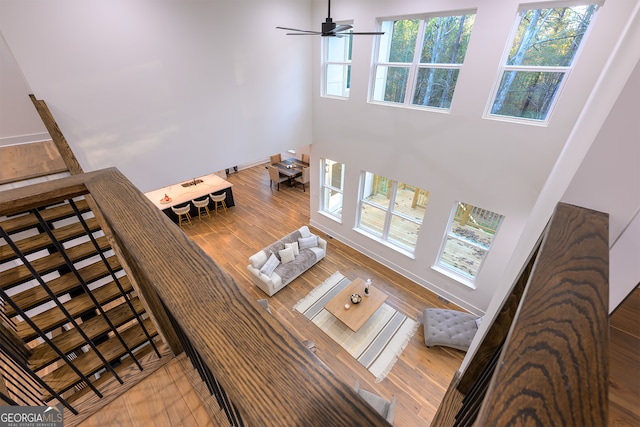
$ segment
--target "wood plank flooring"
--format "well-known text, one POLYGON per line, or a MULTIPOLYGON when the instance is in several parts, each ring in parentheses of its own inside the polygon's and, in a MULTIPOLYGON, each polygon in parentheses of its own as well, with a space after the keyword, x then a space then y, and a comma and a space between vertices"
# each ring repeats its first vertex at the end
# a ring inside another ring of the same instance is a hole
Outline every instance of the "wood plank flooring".
POLYGON ((640 288, 636 288, 610 316, 610 340, 609 353, 610 357, 609 364, 610 369, 609 406, 609 426, 640 426, 640 288))
POLYGON ((103 408, 93 416, 79 424, 84 427, 124 426, 137 427, 146 427, 152 425, 156 427, 178 427, 211 426, 216 425, 211 419, 186 376, 185 366, 181 361, 187 357, 182 354, 136 385, 126 393, 103 408))
MULTIPOLYGON (((456 350, 437 347, 429 349, 424 345, 422 325, 418 330, 388 376, 381 383, 375 383, 372 375, 345 351, 302 315, 292 309, 295 303, 337 270, 349 277, 371 277, 376 285, 391 296, 386 302, 416 320, 427 306, 456 308, 427 290, 337 241, 328 238, 328 256, 271 298, 269 302, 273 315, 301 340, 311 339, 317 345, 316 355, 347 383, 353 385, 358 378, 362 387, 388 398, 395 395, 398 401, 394 425, 412 427, 429 425, 454 374, 465 354, 456 350)), ((228 176, 233 188, 236 206, 204 220, 193 219, 193 226, 185 225, 183 230, 229 273, 238 283, 257 299, 269 298, 255 285, 246 267, 249 256, 289 232, 309 222, 309 192, 303 192, 301 187, 289 187, 284 183, 279 190, 269 188, 268 171, 261 165, 228 176)), ((132 426, 145 425, 206 426, 219 425, 202 413, 198 397, 185 377, 173 363, 162 369, 85 422, 83 426, 111 425, 132 426)), ((624 333, 622 340, 614 344, 618 335, 612 319, 610 426, 638 425, 637 384, 633 384, 635 376, 625 376, 625 372, 638 372, 638 317, 637 311, 623 315, 636 333, 624 333), (629 344, 629 334, 637 339, 629 344), (622 361, 618 370, 617 361, 618 355, 622 361)))
MULTIPOLYGON (((337 270, 350 278, 371 277, 375 285, 389 295, 387 303, 412 318, 420 320, 421 313, 428 306, 458 308, 438 299, 436 295, 334 239, 328 239, 327 257, 268 300, 275 317, 301 340, 310 340, 316 343, 316 355, 348 384, 354 385, 357 378, 365 389, 376 392, 388 399, 395 395, 398 402, 394 426, 428 426, 450 381, 461 363, 464 353, 453 349, 437 348, 428 349, 424 344, 422 325, 418 330, 388 376, 381 383, 375 383, 375 378, 350 355, 301 314, 293 310, 293 306, 309 292, 337 270)), ((223 213, 201 220, 195 219, 192 226, 185 225, 183 230, 234 278, 243 287, 257 299, 268 298, 253 282, 253 276, 247 271, 248 258, 256 252, 286 234, 309 222, 309 192, 303 192, 301 187, 280 186, 280 190, 270 189, 268 171, 261 165, 229 175, 229 181, 234 185, 233 190, 236 206, 223 213)))

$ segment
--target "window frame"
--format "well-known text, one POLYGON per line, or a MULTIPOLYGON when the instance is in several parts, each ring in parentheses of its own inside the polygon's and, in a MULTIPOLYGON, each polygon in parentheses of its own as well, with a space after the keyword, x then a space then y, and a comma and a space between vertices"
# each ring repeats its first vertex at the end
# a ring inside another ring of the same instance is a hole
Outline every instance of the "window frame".
POLYGON ((451 211, 435 262, 431 268, 473 289, 476 289, 475 283, 485 262, 486 258, 490 251, 498 232, 504 223, 505 216, 496 212, 485 209, 456 200, 455 204, 451 211), (465 239, 458 236, 452 232, 452 226, 455 220, 457 211, 461 204, 466 204, 492 213, 500 216, 501 218, 497 227, 489 244, 486 248, 480 244, 470 239, 465 239), (447 244, 448 238, 451 238, 485 251, 476 271, 475 275, 471 275, 443 261, 443 257, 447 244))
POLYGON ((342 213, 338 214, 328 209, 327 206, 326 191, 332 191, 341 194, 341 200, 340 211, 342 211, 344 203, 344 193, 345 171, 346 167, 344 163, 339 162, 326 158, 322 158, 321 163, 321 171, 322 177, 320 181, 320 208, 319 212, 341 223, 342 221, 342 213), (327 169, 331 166, 327 163, 327 159, 335 164, 342 164, 340 182, 341 188, 338 188, 326 182, 327 174, 327 169))
POLYGON ((411 63, 403 62, 380 61, 381 36, 374 38, 368 98, 368 103, 383 105, 426 110, 434 112, 449 113, 455 96, 455 90, 451 100, 451 104, 448 108, 444 108, 414 104, 413 100, 417 83, 418 74, 421 69, 435 69, 456 70, 460 72, 464 63, 425 63, 420 62, 422 51, 424 47, 424 33, 428 19, 452 16, 473 15, 477 15, 477 9, 464 9, 434 13, 378 18, 376 23, 377 31, 385 31, 383 24, 385 22, 403 20, 419 20, 419 24, 416 37, 416 43, 411 63), (375 100, 376 94, 377 71, 381 67, 407 68, 408 72, 403 101, 399 102, 379 100, 375 100))
POLYGON ((360 180, 355 230, 408 256, 413 258, 417 245, 418 236, 416 236, 416 245, 412 247, 403 244, 389 239, 392 221, 394 215, 400 218, 421 226, 424 221, 424 216, 419 220, 394 209, 398 186, 399 181, 378 175, 383 178, 388 179, 392 184, 391 194, 389 198, 389 206, 387 207, 374 202, 365 200, 364 193, 367 180, 367 173, 376 176, 373 172, 362 171, 360 180), (381 233, 378 236, 378 231, 363 226, 362 221, 362 211, 365 204, 385 212, 385 217, 381 233))
POLYGON ((539 126, 547 126, 555 110, 567 81, 572 72, 584 46, 584 42, 591 32, 593 21, 596 17, 595 12, 569 65, 565 66, 543 66, 521 65, 511 65, 507 63, 519 28, 525 13, 531 10, 536 10, 556 8, 568 8, 578 6, 596 5, 596 13, 600 7, 600 3, 596 1, 590 1, 580 2, 576 1, 570 2, 564 2, 555 3, 525 4, 520 6, 508 38, 499 66, 496 79, 488 100, 483 117, 487 119, 539 126), (522 72, 547 73, 563 73, 562 78, 556 89, 555 93, 543 120, 514 116, 496 114, 492 111, 504 75, 509 71, 522 72))
MULTIPOLYGON (((329 60, 329 55, 330 51, 329 46, 330 41, 334 39, 333 37, 322 37, 321 73, 321 97, 323 97, 346 100, 350 98, 351 78, 352 73, 351 69, 352 65, 353 43, 353 36, 349 35, 349 40, 346 44, 346 51, 343 51, 344 61, 329 60), (344 70, 343 74, 346 87, 343 87, 343 91, 344 95, 331 94, 327 93, 328 83, 327 79, 329 75, 327 68, 332 65, 344 66, 344 70)), ((340 21, 335 23, 338 25, 353 25, 353 21, 340 21)), ((353 28, 348 31, 350 33, 354 32, 353 28)))

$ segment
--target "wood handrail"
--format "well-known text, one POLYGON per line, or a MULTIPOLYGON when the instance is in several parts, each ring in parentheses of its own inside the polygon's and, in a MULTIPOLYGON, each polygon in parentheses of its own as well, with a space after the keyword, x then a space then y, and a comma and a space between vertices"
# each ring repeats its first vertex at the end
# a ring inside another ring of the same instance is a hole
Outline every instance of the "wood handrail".
POLYGON ((563 203, 559 203, 542 237, 514 285, 511 294, 506 300, 465 371, 457 374, 449 387, 432 423, 436 426, 467 425, 489 426, 498 425, 606 425, 608 408, 608 271, 609 255, 607 214, 563 203), (499 356, 496 363, 489 363, 491 353, 499 356), (486 392, 475 394, 486 385, 486 392))
POLYGON ((71 174, 82 174, 83 170, 70 147, 44 100, 40 100, 36 99, 35 95, 31 94, 29 96, 41 119, 53 141, 57 148, 59 153, 68 169, 71 174))
POLYGON ((27 210, 61 202, 67 199, 87 194, 88 191, 85 185, 86 179, 101 172, 92 172, 87 174, 68 177, 61 179, 53 180, 33 185, 6 190, 0 192, 0 216, 17 214, 27 210))
POLYGON ((509 334, 477 420, 478 425, 606 425, 608 404, 608 270, 609 260, 608 237, 608 214, 560 203, 557 207, 541 247, 537 262, 513 326, 509 334))
POLYGON ((178 353, 181 349, 168 322, 164 322, 160 299, 174 317, 249 425, 360 426, 387 426, 387 421, 376 412, 347 384, 342 381, 279 322, 269 314, 198 246, 148 200, 143 194, 116 169, 112 168, 0 192, 0 215, 16 213, 43 205, 45 201, 60 200, 86 193, 91 195, 124 255, 145 299, 169 345, 178 353))

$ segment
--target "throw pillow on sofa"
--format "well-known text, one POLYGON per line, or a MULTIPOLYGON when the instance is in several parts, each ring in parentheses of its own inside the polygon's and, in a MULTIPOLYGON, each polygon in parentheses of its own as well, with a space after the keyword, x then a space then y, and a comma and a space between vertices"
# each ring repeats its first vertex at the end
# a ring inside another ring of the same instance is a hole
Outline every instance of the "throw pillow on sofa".
POLYGON ((295 257, 293 247, 289 247, 279 251, 279 254, 282 264, 286 264, 294 260, 295 257))
POLYGON ((318 247, 317 236, 313 235, 308 237, 298 239, 299 247, 300 250, 315 247, 318 247))
POLYGON ((273 273, 276 267, 280 264, 280 261, 273 252, 265 264, 261 267, 260 272, 270 277, 273 273))
POLYGON ((260 251, 255 254, 249 258, 250 263, 252 267, 258 270, 265 264, 269 256, 264 251, 260 251))
POLYGON ((299 248, 297 240, 296 242, 289 243, 285 243, 285 248, 289 248, 289 247, 293 248, 294 256, 294 257, 299 255, 299 248))

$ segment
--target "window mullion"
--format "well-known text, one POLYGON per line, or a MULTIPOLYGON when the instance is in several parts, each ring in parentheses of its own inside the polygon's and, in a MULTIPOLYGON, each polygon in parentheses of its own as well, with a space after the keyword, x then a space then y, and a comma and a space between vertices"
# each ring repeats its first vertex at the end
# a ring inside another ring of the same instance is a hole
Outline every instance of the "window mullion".
POLYGON ((406 94, 404 104, 411 105, 412 103, 415 86, 422 50, 422 46, 424 42, 425 20, 421 18, 419 25, 418 32, 416 38, 416 47, 414 50, 414 55, 410 66, 408 79, 407 83, 406 94))

